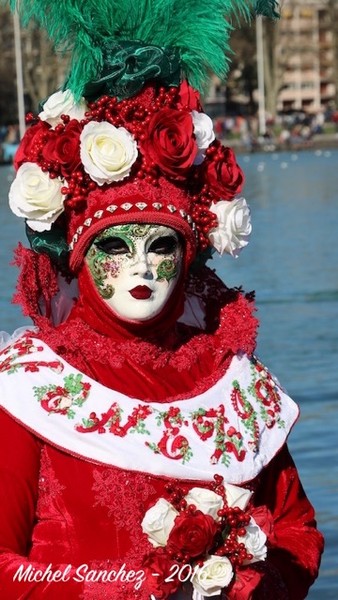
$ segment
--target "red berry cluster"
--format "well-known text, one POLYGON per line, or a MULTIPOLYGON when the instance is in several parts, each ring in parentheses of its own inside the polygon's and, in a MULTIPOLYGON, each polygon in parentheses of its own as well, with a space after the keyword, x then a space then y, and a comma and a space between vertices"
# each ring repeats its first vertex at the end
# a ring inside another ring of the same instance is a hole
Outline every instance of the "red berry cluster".
MULTIPOLYGON (((229 507, 227 501, 225 488, 223 484, 223 477, 215 474, 214 481, 210 486, 213 491, 222 497, 223 501, 223 508, 218 511, 218 515, 220 519, 218 523, 218 532, 215 537, 214 543, 214 547, 209 549, 214 554, 220 556, 226 556, 230 561, 234 568, 241 566, 246 560, 252 560, 252 555, 248 553, 244 544, 238 541, 239 537, 245 536, 246 532, 246 527, 250 521, 250 515, 238 507, 229 507)), ((172 484, 168 484, 165 489, 168 495, 168 500, 181 514, 192 515, 196 514, 196 506, 187 504, 185 498, 189 489, 172 484)), ((184 561, 184 557, 178 557, 177 553, 170 558, 184 561)))
POLYGON ((214 477, 213 491, 223 497, 223 508, 217 512, 221 520, 222 539, 223 541, 214 552, 215 555, 222 556, 226 556, 230 561, 234 567, 241 566, 245 560, 252 560, 252 555, 248 553, 244 544, 238 541, 238 537, 243 537, 246 533, 245 527, 250 523, 250 515, 238 507, 229 507, 227 503, 226 492, 223 483, 223 477, 216 475, 214 477))
POLYGON ((163 87, 157 88, 149 84, 136 96, 122 100, 106 95, 89 104, 84 118, 79 122, 66 115, 61 115, 61 121, 54 129, 31 113, 27 115, 26 121, 33 126, 27 131, 17 168, 25 161, 36 162, 44 172, 48 172, 51 178, 61 177, 65 181, 62 191, 66 198, 65 208, 78 213, 85 209, 89 192, 98 188, 98 184, 85 172, 80 155, 80 138, 83 128, 90 122, 107 122, 116 127, 125 127, 138 143, 138 158, 130 169, 129 182, 141 180, 155 187, 160 185, 160 178, 165 177, 186 193, 190 207, 187 211, 196 227, 199 249, 203 251, 210 245, 208 234, 218 224, 217 217, 210 210, 210 205, 222 198, 230 201, 238 191, 242 182, 242 176, 231 149, 225 148, 215 140, 206 151, 204 161, 198 165, 194 165, 197 148, 194 130, 190 116, 192 110, 201 110, 193 90, 187 85, 167 89, 163 87), (156 113, 159 114, 160 130, 157 126, 156 113))
POLYGON ((217 227, 218 221, 216 215, 209 210, 213 200, 215 200, 213 194, 209 191, 207 186, 205 185, 202 189, 201 193, 193 196, 193 201, 192 218, 196 225, 199 236, 199 246, 203 252, 209 245, 209 241, 208 234, 212 228, 217 227))

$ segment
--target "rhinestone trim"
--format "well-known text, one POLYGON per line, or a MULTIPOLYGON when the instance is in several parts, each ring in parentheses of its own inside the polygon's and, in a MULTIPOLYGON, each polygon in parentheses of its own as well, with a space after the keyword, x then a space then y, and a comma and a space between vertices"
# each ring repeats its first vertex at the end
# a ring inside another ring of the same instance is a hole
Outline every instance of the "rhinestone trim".
MULTIPOLYGON (((110 205, 103 210, 97 210, 92 217, 87 218, 82 225, 78 227, 69 245, 70 250, 74 250, 74 245, 76 244, 84 229, 84 227, 89 227, 95 218, 98 220, 105 216, 106 211, 113 213, 119 208, 125 211, 128 211, 135 206, 138 210, 142 211, 146 209, 148 205, 142 202, 132 203, 126 202, 119 207, 116 205, 110 205)), ((152 208, 158 211, 166 207, 171 214, 178 212, 183 219, 190 225, 196 236, 198 239, 198 232, 191 216, 182 209, 177 209, 174 205, 170 204, 166 206, 158 202, 150 204, 152 208)))
POLYGON ((126 211, 128 211, 132 208, 133 204, 129 203, 123 203, 121 206, 122 209, 126 211))

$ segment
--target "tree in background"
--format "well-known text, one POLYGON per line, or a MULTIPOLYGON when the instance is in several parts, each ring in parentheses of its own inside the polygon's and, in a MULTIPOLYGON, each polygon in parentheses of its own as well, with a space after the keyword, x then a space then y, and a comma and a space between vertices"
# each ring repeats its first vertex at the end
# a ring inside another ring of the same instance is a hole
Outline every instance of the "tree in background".
POLYGON ((265 98, 265 105, 267 113, 274 117, 276 116, 278 95, 283 86, 283 65, 291 51, 289 43, 283 44, 282 49, 280 46, 280 33, 279 22, 274 22, 268 23, 264 20, 263 25, 263 37, 264 59, 265 98), (283 63, 280 59, 280 53, 283 54, 283 63))
POLYGON ((17 119, 17 106, 15 82, 15 76, 13 58, 13 29, 12 18, 8 10, 0 6, 0 79, 1 83, 0 104, 0 124, 5 125, 17 119))
POLYGON ((64 79, 65 63, 60 56, 56 56, 52 51, 52 47, 45 33, 32 24, 28 28, 22 35, 23 63, 23 71, 26 93, 30 103, 29 109, 37 112, 40 100, 46 98, 60 86, 64 79))
MULTIPOLYGON (((254 24, 250 25, 243 23, 241 29, 234 32, 231 42, 235 55, 231 66, 230 75, 226 86, 231 89, 226 91, 229 98, 247 96, 246 111, 248 115, 254 115, 257 111, 257 101, 255 94, 258 86, 257 79, 256 29, 254 24)), ((276 114, 277 98, 282 85, 282 80, 283 70, 276 49, 279 43, 279 22, 263 19, 263 26, 264 63, 265 82, 265 99, 267 112, 273 116, 276 114)), ((286 47, 285 52, 289 52, 286 47)))
POLYGON ((255 26, 242 23, 242 26, 234 31, 231 38, 231 47, 234 53, 232 60, 229 77, 227 83, 227 107, 232 98, 246 96, 247 98, 246 112, 251 115, 255 113, 257 109, 257 105, 254 97, 254 93, 257 88, 257 74, 256 53, 255 26))
MULTIPOLYGON (((64 78, 65 68, 65 60, 53 53, 51 45, 44 33, 32 24, 21 33, 22 61, 25 95, 25 110, 37 112, 40 100, 48 96, 59 87, 64 78)), ((13 17, 7 7, 0 7, 0 73, 1 83, 0 106, 0 121, 4 124, 17 121, 17 109, 15 59, 13 17)))
MULTIPOLYGON (((52 52, 51 44, 43 33, 32 24, 21 34, 22 46, 22 59, 25 90, 25 111, 38 111, 38 103, 58 88, 63 80, 66 69, 66 61, 52 52)), ((242 23, 241 28, 236 28, 231 38, 231 45, 234 52, 233 59, 225 93, 226 110, 233 113, 240 112, 250 115, 256 114, 257 106, 255 95, 257 85, 256 37, 254 24, 242 23)), ((292 31, 284 31, 281 41, 280 23, 263 19, 264 43, 265 100, 267 112, 273 116, 276 114, 277 98, 283 87, 283 76, 288 60, 292 53, 293 36, 292 31)), ((16 97, 13 18, 8 8, 0 6, 0 73, 1 83, 0 106, 0 124, 12 122, 17 119, 17 101, 16 97)), ((329 10, 333 36, 334 58, 333 66, 334 72, 333 81, 338 82, 338 0, 318 0, 318 4, 329 10)), ((288 0, 280 4, 287 6, 292 11, 300 4, 300 0, 288 0)), ((338 87, 336 83, 335 104, 338 109, 338 87)))

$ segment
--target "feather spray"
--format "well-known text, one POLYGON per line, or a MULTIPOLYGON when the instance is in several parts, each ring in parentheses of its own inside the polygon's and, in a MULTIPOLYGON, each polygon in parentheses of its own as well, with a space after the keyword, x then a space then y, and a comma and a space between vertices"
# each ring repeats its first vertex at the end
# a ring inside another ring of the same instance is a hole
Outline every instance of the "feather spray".
POLYGON ((114 47, 125 41, 136 41, 178 51, 182 73, 193 87, 203 92, 208 84, 210 74, 214 73, 224 81, 228 71, 231 52, 229 41, 230 34, 239 18, 250 19, 255 13, 274 18, 278 16, 276 10, 279 3, 274 0, 213 0, 207 3, 203 0, 32 0, 8 0, 12 10, 18 9, 24 25, 33 20, 46 31, 56 50, 71 53, 70 73, 66 85, 78 100, 81 96, 86 85, 100 76, 103 67, 105 48, 110 47, 110 54, 114 53, 114 47))

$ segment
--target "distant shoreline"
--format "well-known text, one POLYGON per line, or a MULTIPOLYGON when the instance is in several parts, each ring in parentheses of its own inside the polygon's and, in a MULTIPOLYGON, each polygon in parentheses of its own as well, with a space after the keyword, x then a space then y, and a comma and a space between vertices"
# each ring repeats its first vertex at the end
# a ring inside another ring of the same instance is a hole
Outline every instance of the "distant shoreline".
MULTIPOLYGON (((263 144, 257 144, 257 146, 250 148, 239 139, 229 139, 225 137, 220 138, 220 140, 224 145, 232 147, 238 154, 248 153, 249 154, 259 152, 268 152, 298 151, 317 150, 334 149, 338 149, 338 132, 333 134, 315 134, 311 139, 288 144, 279 144, 278 141, 268 141, 263 144)), ((0 166, 7 166, 12 164, 12 160, 1 160, 0 156, 0 166)))
POLYGON ((223 138, 221 139, 222 143, 231 147, 238 153, 274 152, 290 152, 314 150, 338 149, 338 132, 334 134, 316 134, 311 139, 288 144, 279 144, 278 141, 268 141, 263 144, 257 144, 257 146, 250 148, 239 139, 231 139, 223 138))

